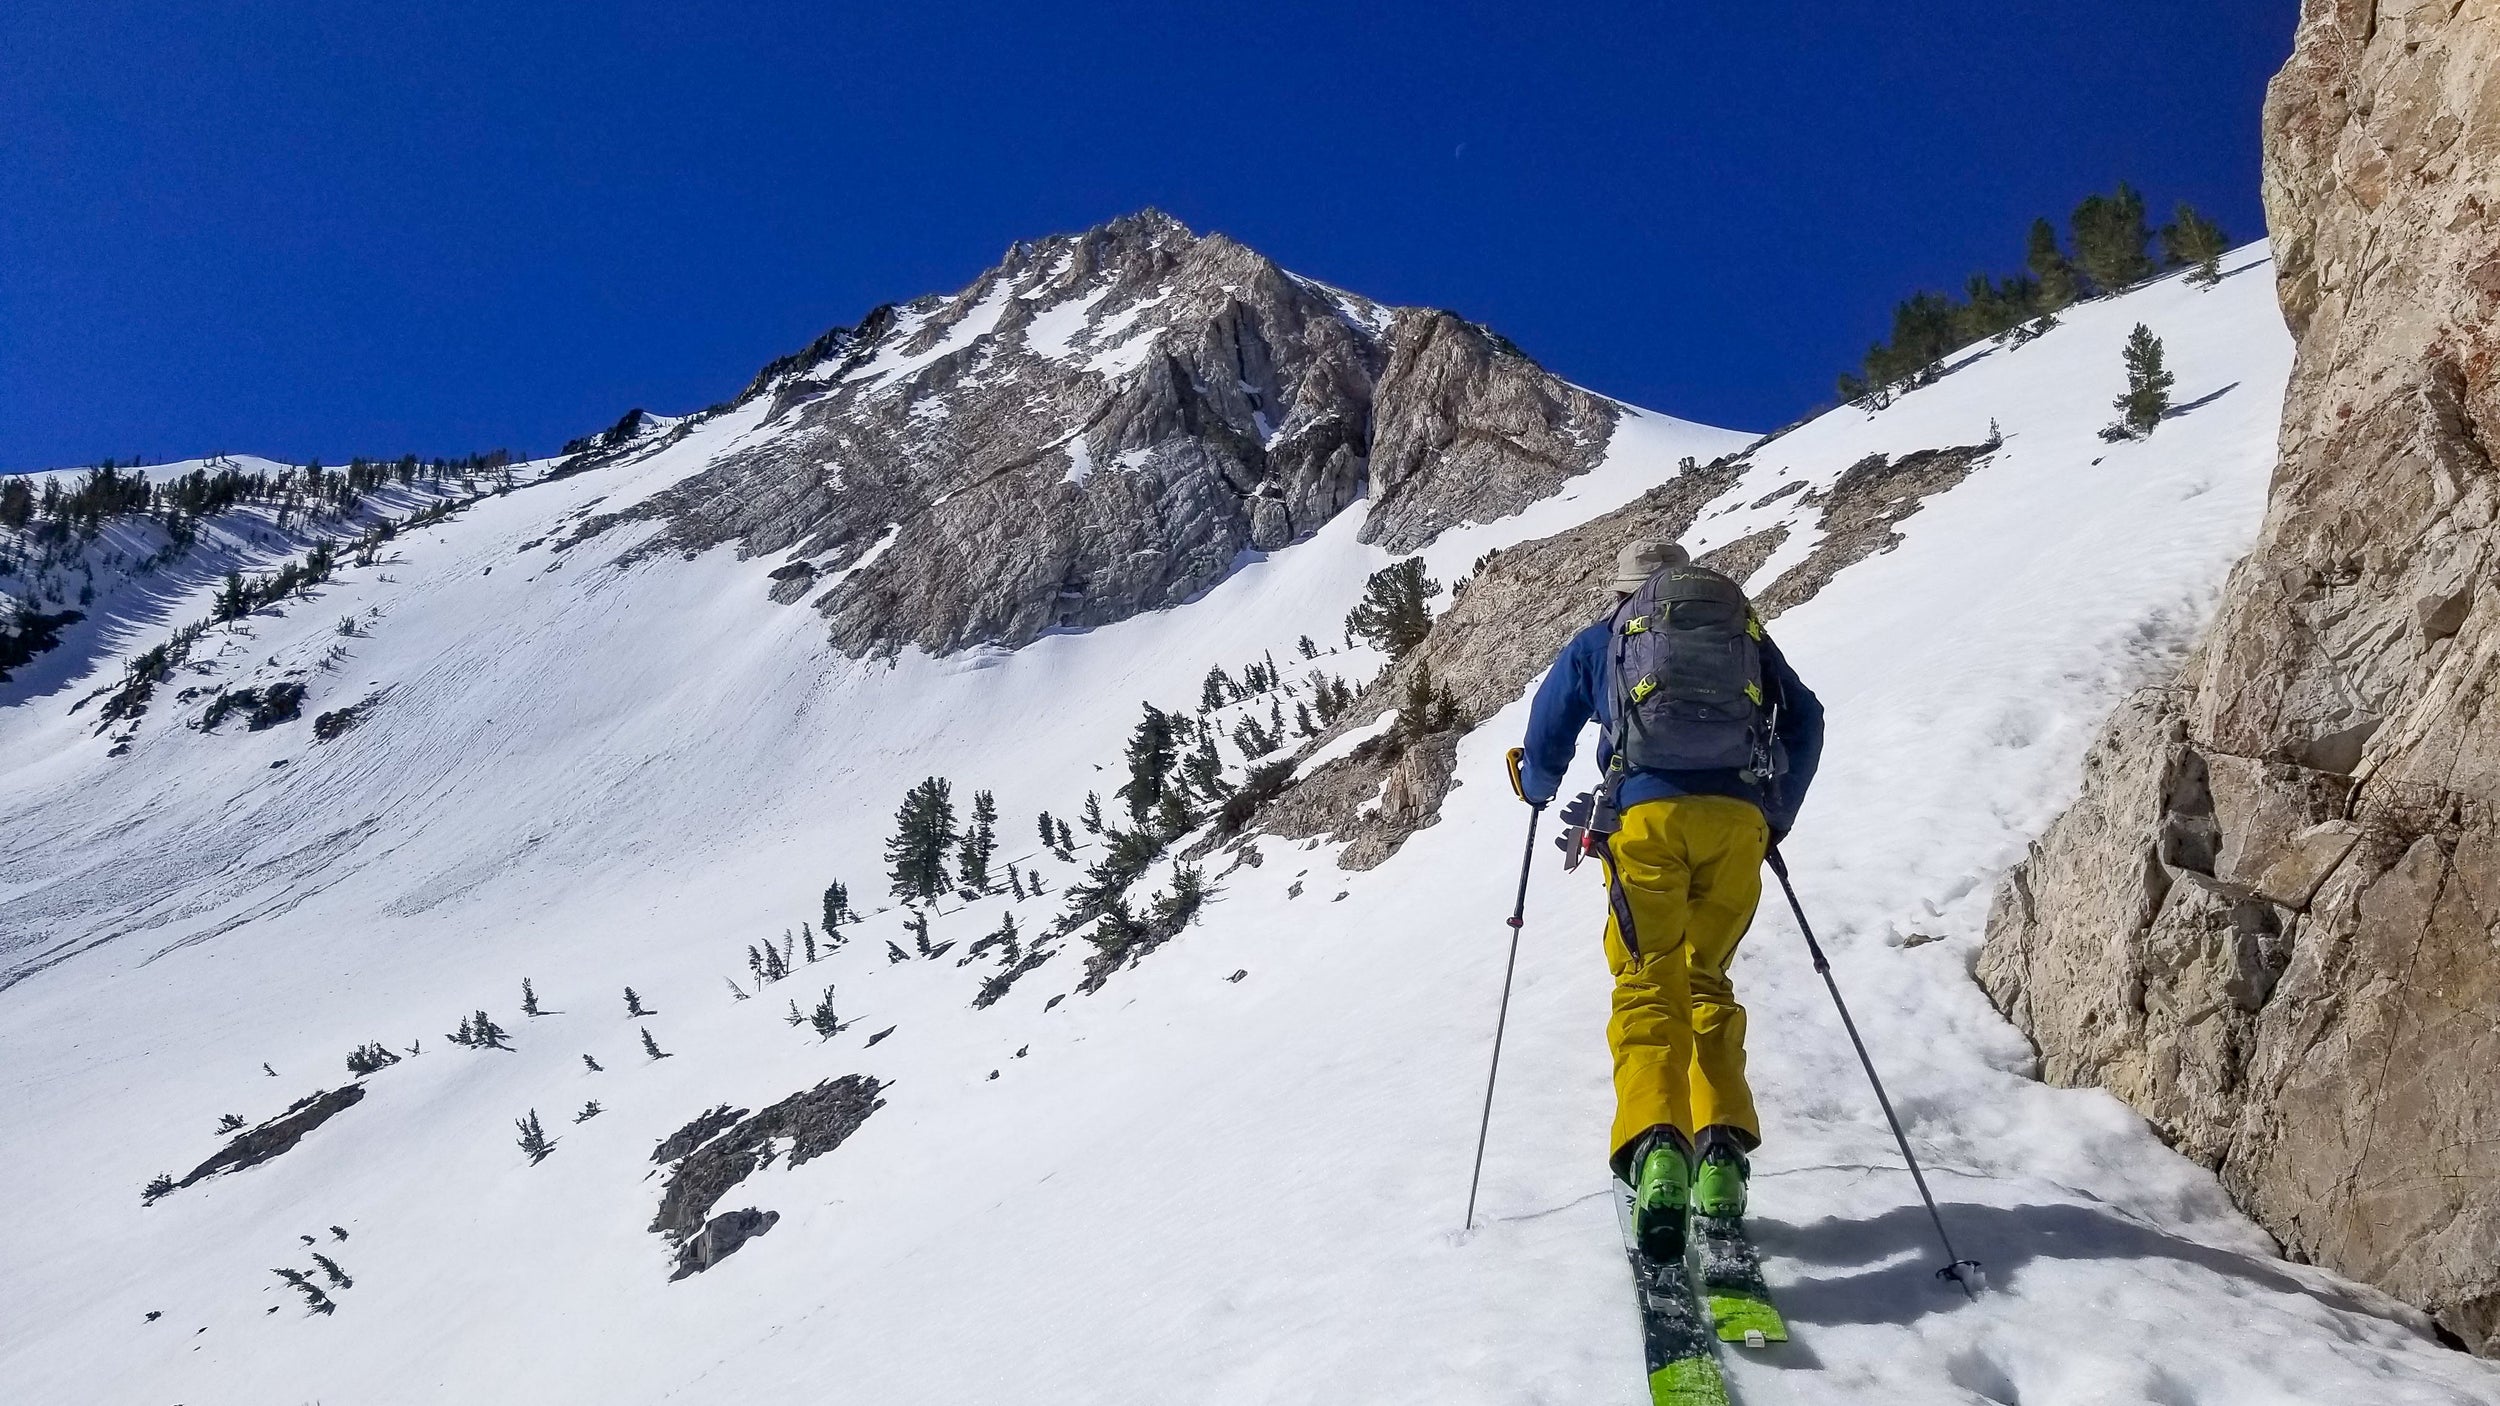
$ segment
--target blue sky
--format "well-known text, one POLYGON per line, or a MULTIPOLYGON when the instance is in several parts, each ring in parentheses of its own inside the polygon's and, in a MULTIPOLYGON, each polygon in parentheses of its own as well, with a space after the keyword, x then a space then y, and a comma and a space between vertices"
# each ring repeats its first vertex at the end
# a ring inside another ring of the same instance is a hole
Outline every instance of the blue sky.
POLYGON ((1740 428, 1768 429, 1817 405, 1909 290, 2017 266, 2028 220, 2128 178, 2163 212, 2187 198, 2243 239, 2258 235, 2258 104, 2291 39, 2290 0, 2104 0, 2097 4, 1516 4, 818 4, 127 3, 25 3, 0 12, 0 470, 229 450, 291 457, 550 449, 635 405, 678 412, 732 395, 761 363, 880 303, 963 285, 1015 239, 1084 227, 1147 204, 1246 241, 1295 269, 1390 301, 1447 305, 1496 327, 1562 374, 1638 404, 1740 428))

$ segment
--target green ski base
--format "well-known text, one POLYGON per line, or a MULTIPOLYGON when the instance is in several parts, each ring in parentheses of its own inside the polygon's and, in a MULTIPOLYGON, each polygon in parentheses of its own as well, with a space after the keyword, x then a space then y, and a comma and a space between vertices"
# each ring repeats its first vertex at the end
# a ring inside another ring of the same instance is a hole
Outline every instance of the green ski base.
POLYGON ((1757 1253, 1739 1218, 1696 1216, 1692 1220, 1693 1237, 1700 1246, 1702 1292, 1708 1303, 1718 1340, 1758 1347, 1789 1340, 1785 1322, 1772 1302, 1757 1253))
POLYGON ((1652 1406, 1732 1406, 1717 1360, 1715 1343, 1704 1321, 1689 1264, 1681 1257, 1671 1262, 1654 1260, 1641 1252, 1631 1232, 1632 1189, 1617 1182, 1618 1222, 1635 1278, 1652 1406))

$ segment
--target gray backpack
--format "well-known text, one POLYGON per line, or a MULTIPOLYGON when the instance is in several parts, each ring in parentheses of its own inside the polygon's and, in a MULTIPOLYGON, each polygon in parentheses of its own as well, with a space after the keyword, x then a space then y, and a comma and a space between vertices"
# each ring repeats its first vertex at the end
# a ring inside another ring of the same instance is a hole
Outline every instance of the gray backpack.
POLYGON ((1659 570, 1619 608, 1613 618, 1606 686, 1615 706, 1609 772, 1723 769, 1740 771, 1748 781, 1769 780, 1781 770, 1774 741, 1776 701, 1766 697, 1761 657, 1762 626, 1743 590, 1727 576, 1686 563, 1659 570))

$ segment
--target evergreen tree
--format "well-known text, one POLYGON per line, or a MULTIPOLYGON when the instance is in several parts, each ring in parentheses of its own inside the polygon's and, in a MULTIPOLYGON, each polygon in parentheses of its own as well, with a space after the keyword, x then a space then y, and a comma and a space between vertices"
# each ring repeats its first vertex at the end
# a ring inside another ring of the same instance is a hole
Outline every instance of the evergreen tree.
POLYGON ((1306 634, 1300 637, 1297 643, 1297 647, 1303 659, 1312 660, 1318 657, 1318 645, 1306 634))
POLYGON ((216 1127, 216 1131, 221 1134, 229 1133, 240 1130, 244 1125, 244 1120, 238 1115, 229 1113, 221 1116, 216 1127))
POLYGON ((1045 810, 1038 813, 1038 831, 1041 842, 1045 848, 1055 847, 1058 842, 1051 815, 1045 810))
POLYGON ((993 794, 985 789, 974 793, 970 822, 958 849, 959 878, 965 887, 978 891, 986 891, 990 885, 989 865, 996 848, 995 826, 997 811, 993 794))
POLYGON ((842 1029, 834 1008, 834 989, 828 985, 810 1015, 811 1026, 821 1039, 829 1039, 842 1029))
MULTIPOLYGON (((1074 846, 1072 833, 1064 819, 1056 820, 1058 847, 1063 857, 1070 857, 1074 846)), ((1099 808, 1097 803, 1095 808, 1097 822, 1099 820, 1099 808)))
POLYGON ((2145 324, 2138 323, 2131 332, 2122 354, 2128 378, 2128 390, 2112 403, 2122 414, 2117 428, 2123 437, 2142 438, 2150 435, 2170 406, 2170 394, 2175 378, 2165 369, 2163 345, 2145 324))
POLYGON ((1125 751, 1130 779, 1114 793, 1126 802, 1132 821, 1142 823, 1162 802, 1175 758, 1175 730, 1173 718, 1147 703, 1125 751))
POLYGON ((1017 868, 1011 863, 1007 870, 1010 889, 1013 896, 1019 902, 1023 901, 1027 896, 1017 868))
POLYGON ((1298 701, 1296 709, 1296 730, 1298 735, 1306 738, 1316 736, 1320 730, 1313 720, 1308 703, 1298 701))
POLYGON ((538 1117, 533 1108, 523 1120, 516 1120, 516 1127, 519 1131, 518 1144, 533 1164, 540 1162, 552 1151, 553 1144, 545 1136, 538 1117))
POLYGON ((632 987, 627 986, 623 993, 629 1017, 644 1017, 655 1013, 644 1008, 639 997, 632 987))
POLYGON ((1202 685, 1202 693, 1199 711, 1203 713, 1215 711, 1227 705, 1232 691, 1232 682, 1220 665, 1211 668, 1202 685))
POLYGON ((1422 557, 1410 557, 1374 573, 1367 579, 1363 596, 1346 620, 1349 635, 1366 641, 1396 660, 1422 640, 1431 623, 1427 603, 1442 587, 1425 575, 1422 557))
POLYGON ((1155 824, 1165 836, 1175 838, 1185 833, 1192 827, 1195 819, 1185 800, 1176 788, 1167 790, 1158 803, 1155 824))
POLYGON ((1193 921, 1205 902, 1217 892, 1207 881, 1201 866, 1182 862, 1175 869, 1171 890, 1155 894, 1149 905, 1148 927, 1158 935, 1166 937, 1177 933, 1193 921))
MULTIPOLYGON (((1104 819, 1099 794, 1089 791, 1080 816, 1080 823, 1089 834, 1102 834, 1104 827, 1104 819)), ((1063 840, 1067 833, 1063 826, 1062 831, 1063 840)))
POLYGON ((151 1179, 143 1189, 143 1203, 150 1203, 167 1195, 177 1188, 170 1174, 160 1172, 157 1176, 151 1179))
POLYGON ((1201 730, 1197 745, 1182 762, 1180 770, 1182 781, 1200 796, 1211 801, 1219 801, 1229 794, 1231 788, 1222 780, 1223 764, 1211 731, 1201 730))
POLYGON ((2153 274, 2157 269, 2145 249, 2150 239, 2142 196, 2123 181, 2113 196, 2094 194, 2084 197, 2070 217, 2075 263, 2099 291, 2115 293, 2153 274))
POLYGON ((604 1072, 604 1068, 591 1055, 584 1053, 582 1058, 588 1072, 604 1072))
POLYGON ((577 1124, 599 1115, 603 1110, 600 1104, 595 1100, 587 1100, 582 1109, 576 1116, 575 1120, 577 1124))
POLYGON ((212 617, 220 622, 236 620, 250 613, 252 602, 251 591, 238 572, 230 570, 226 575, 224 582, 212 605, 212 617))
POLYGON ((672 1057, 660 1049, 646 1027, 642 1027, 640 1031, 641 1043, 648 1057, 655 1060, 672 1057))
POLYGON ((1427 664, 1420 663, 1407 679, 1391 734, 1394 752, 1399 752, 1431 735, 1460 727, 1461 717, 1457 702, 1447 688, 1436 683, 1427 664))
POLYGON ((2228 239, 2222 229, 2184 201, 2176 207, 2172 222, 2160 229, 2160 238, 2166 265, 2170 267, 2193 267, 2187 281, 2208 288, 2220 280, 2219 257, 2228 250, 2228 239))
POLYGON ((2054 226, 2047 218, 2037 218, 2029 231, 2026 265, 2037 284, 2036 306, 2040 314, 2052 314, 2075 301, 2081 292, 2076 271, 2060 247, 2054 226))
POLYGON ((828 886, 823 896, 822 913, 827 949, 838 948, 841 943, 839 929, 843 920, 856 920, 856 914, 850 909, 846 886, 837 880, 828 886))
POLYGON ((522 982, 521 1008, 526 1016, 536 1017, 542 1014, 530 979, 525 977, 522 982))
POLYGON ((353 1287, 353 1281, 335 1261, 322 1253, 315 1251, 311 1256, 316 1265, 320 1268, 332 1287, 340 1289, 348 1289, 353 1287))
POLYGON ((925 957, 933 954, 929 934, 929 922, 926 915, 914 909, 911 915, 908 925, 914 936, 918 954, 925 957))
POLYGON ((958 842, 950 782, 932 775, 909 791, 896 816, 897 831, 885 848, 894 895, 907 901, 931 901, 946 891, 950 883, 946 868, 946 854, 958 842))

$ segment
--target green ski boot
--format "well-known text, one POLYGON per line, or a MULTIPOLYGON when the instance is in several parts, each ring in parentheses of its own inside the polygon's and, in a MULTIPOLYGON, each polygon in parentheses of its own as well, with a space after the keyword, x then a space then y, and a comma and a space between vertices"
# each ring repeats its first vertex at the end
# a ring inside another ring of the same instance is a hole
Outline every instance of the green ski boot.
POLYGON ((1664 1128, 1648 1134, 1634 1158, 1633 1230, 1640 1251, 1656 1261, 1681 1263, 1685 1254, 1686 1224, 1690 1205, 1692 1166, 1688 1145, 1679 1130, 1664 1128))
POLYGON ((1716 1219, 1739 1220, 1745 1214, 1749 1166, 1736 1135, 1716 1126, 1705 1130, 1700 1141, 1699 1164, 1692 1185, 1692 1206, 1695 1214, 1716 1219))

